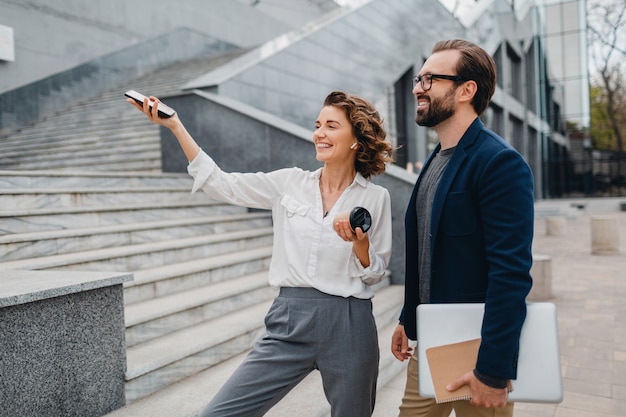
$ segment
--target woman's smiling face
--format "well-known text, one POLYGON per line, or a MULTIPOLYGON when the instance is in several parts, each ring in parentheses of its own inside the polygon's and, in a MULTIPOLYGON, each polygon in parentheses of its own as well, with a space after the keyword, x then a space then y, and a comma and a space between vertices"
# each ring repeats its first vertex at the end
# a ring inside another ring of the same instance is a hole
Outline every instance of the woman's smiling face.
POLYGON ((321 110, 315 124, 315 130, 313 134, 313 139, 316 149, 316 159, 323 162, 338 161, 344 161, 350 156, 355 157, 355 152, 350 147, 357 141, 353 133, 353 128, 345 113, 341 108, 333 106, 325 106, 321 110))

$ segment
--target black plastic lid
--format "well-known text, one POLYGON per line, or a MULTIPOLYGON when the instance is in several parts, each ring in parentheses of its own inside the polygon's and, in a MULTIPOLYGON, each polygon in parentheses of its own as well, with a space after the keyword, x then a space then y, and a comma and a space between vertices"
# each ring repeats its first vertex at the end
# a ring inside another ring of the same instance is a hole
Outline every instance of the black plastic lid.
POLYGON ((351 212, 349 218, 350 225, 353 230, 356 230, 357 227, 360 227, 365 234, 370 228, 372 223, 371 215, 366 208, 360 207, 355 207, 351 212))

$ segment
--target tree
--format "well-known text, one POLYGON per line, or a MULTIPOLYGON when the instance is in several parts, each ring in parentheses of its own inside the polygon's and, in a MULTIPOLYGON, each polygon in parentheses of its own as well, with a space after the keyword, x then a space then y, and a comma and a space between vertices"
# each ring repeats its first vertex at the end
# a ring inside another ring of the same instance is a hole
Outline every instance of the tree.
POLYGON ((626 133, 626 88, 625 81, 626 61, 626 2, 622 0, 590 0, 588 10, 588 30, 589 48, 592 59, 591 64, 595 66, 595 76, 592 76, 591 87, 591 131, 595 147, 623 152, 626 133))
MULTIPOLYGON (((619 151, 618 143, 619 141, 615 132, 615 128, 613 123, 617 123, 617 121, 612 121, 610 115, 607 95, 605 86, 599 83, 590 87, 590 109, 591 113, 590 117, 591 121, 590 132, 593 139, 593 148, 601 150, 619 151)), ((623 110, 618 110, 618 114, 612 119, 619 119, 621 114, 626 110, 622 107, 623 110)), ((619 131, 624 135, 624 125, 622 121, 619 131)))

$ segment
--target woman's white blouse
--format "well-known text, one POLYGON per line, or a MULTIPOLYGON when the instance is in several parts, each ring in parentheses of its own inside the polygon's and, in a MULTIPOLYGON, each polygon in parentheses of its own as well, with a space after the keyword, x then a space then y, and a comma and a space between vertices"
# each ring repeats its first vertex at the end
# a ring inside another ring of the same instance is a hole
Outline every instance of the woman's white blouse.
POLYGON ((391 205, 388 190, 367 180, 358 172, 353 182, 342 194, 326 217, 323 216, 322 202, 319 186, 321 168, 313 172, 303 170, 299 168, 287 168, 265 173, 224 173, 205 152, 201 152, 188 166, 188 172, 194 179, 192 193, 201 189, 213 199, 250 208, 271 209, 274 229, 273 252, 269 273, 269 283, 274 287, 313 287, 325 293, 344 297, 371 298, 374 294, 370 285, 377 283, 384 277, 391 254, 392 235, 391 205), (365 207, 372 214, 372 227, 368 230, 370 266, 365 269, 353 252, 352 243, 343 241, 335 232, 332 223, 334 216, 357 206, 365 207))

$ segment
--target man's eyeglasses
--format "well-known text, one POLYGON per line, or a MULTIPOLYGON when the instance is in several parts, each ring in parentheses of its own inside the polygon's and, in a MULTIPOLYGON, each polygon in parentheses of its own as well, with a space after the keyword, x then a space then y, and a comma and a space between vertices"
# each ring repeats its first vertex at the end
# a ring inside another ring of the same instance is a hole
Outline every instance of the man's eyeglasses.
POLYGON ((426 74, 422 75, 417 75, 413 77, 413 87, 417 86, 419 82, 423 91, 427 91, 431 89, 432 85, 432 79, 442 79, 449 80, 457 82, 466 81, 463 77, 456 75, 431 74, 430 74, 426 74))

